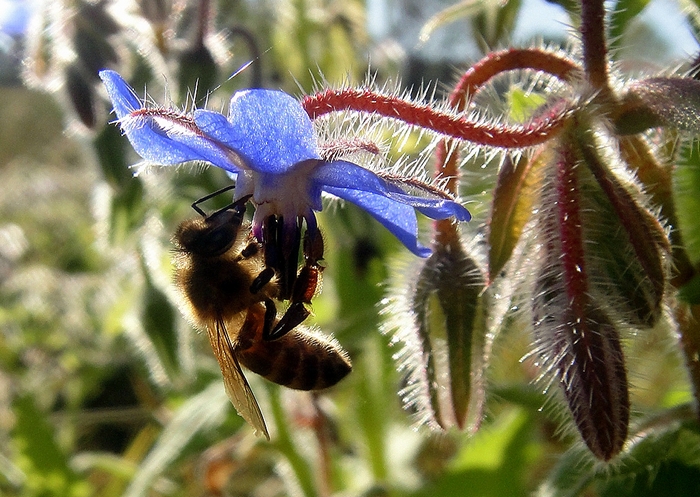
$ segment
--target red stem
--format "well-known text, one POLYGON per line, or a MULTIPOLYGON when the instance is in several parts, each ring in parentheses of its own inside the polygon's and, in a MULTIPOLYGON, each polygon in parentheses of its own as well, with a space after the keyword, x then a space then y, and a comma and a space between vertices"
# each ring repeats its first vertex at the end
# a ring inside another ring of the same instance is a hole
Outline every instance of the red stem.
POLYGON ((211 7, 210 0, 200 0, 199 4, 198 21, 195 43, 195 47, 204 47, 204 40, 207 34, 210 22, 210 13, 211 7))
MULTIPOLYGON (((512 48, 501 51, 490 53, 467 70, 456 85, 449 98, 450 106, 457 111, 462 112, 471 98, 487 82, 495 76, 503 72, 522 69, 530 69, 544 72, 564 80, 569 80, 577 73, 582 72, 582 68, 572 60, 540 49, 533 48, 521 49, 512 48)), ((446 188, 453 194, 457 194, 457 184, 452 179, 457 177, 457 155, 456 150, 447 158, 447 151, 452 143, 448 140, 444 140, 438 144, 436 154, 437 174, 443 177, 451 178, 446 188)))
POLYGON ((470 121, 457 114, 439 111, 428 105, 411 102, 392 95, 381 94, 369 89, 345 88, 347 89, 328 89, 302 99, 302 105, 310 117, 314 119, 328 113, 347 110, 376 114, 403 121, 408 124, 432 130, 445 135, 485 146, 504 148, 522 148, 541 144, 548 140, 559 131, 567 120, 571 108, 564 106, 559 106, 525 126, 517 125, 510 127, 470 121))
MULTIPOLYGON (((458 112, 463 111, 471 99, 490 79, 503 72, 521 69, 529 69, 541 71, 557 77, 562 80, 569 80, 575 73, 583 71, 576 63, 566 58, 536 48, 521 49, 511 48, 502 51, 490 53, 467 70, 457 83, 449 98, 450 106, 458 112)), ((436 159, 436 176, 449 179, 445 189, 456 196, 458 192, 458 166, 459 154, 452 139, 445 139, 438 144, 435 155, 436 159)), ((458 238, 455 227, 449 221, 436 221, 434 225, 435 231, 435 242, 438 246, 453 243, 458 238)))
POLYGON ((605 30, 605 9, 603 0, 581 0, 581 30, 584 68, 587 80, 596 89, 607 96, 612 93, 608 83, 607 49, 605 30))
POLYGON ((511 48, 502 51, 490 53, 467 70, 457 84, 450 97, 450 105, 458 111, 464 110, 468 101, 485 83, 498 74, 508 71, 523 69, 528 69, 545 72, 564 81, 569 80, 577 73, 582 73, 582 68, 572 60, 537 48, 518 49, 511 48))
POLYGON ((568 141, 560 151, 561 156, 557 164, 557 178, 556 182, 558 219, 561 243, 561 259, 564 283, 573 314, 577 317, 585 316, 584 308, 588 302, 588 286, 582 235, 582 224, 580 216, 580 207, 578 183, 575 157, 568 141))

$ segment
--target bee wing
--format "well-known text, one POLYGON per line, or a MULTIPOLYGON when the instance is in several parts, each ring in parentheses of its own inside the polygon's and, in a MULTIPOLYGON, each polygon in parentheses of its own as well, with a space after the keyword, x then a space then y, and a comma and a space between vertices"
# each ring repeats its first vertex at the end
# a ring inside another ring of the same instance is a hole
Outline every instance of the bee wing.
POLYGON ((270 437, 263 416, 257 401, 243 373, 227 331, 225 323, 217 319, 214 329, 208 328, 210 341, 215 355, 219 363, 222 373, 226 392, 235 409, 253 428, 256 435, 262 434, 270 441, 270 437))

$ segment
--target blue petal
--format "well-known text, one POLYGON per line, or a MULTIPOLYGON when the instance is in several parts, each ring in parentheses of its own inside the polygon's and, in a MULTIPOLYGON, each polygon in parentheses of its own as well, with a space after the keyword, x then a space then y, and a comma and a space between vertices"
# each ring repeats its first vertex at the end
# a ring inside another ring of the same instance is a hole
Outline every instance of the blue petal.
POLYGON ((325 187, 325 191, 355 204, 364 209, 374 217, 405 245, 411 251, 419 257, 427 257, 431 254, 431 250, 419 243, 417 238, 418 226, 414 208, 410 206, 378 194, 359 190, 335 187, 325 187))
POLYGON ((231 99, 228 121, 220 114, 203 110, 196 111, 194 117, 196 124, 204 133, 237 152, 243 159, 248 167, 256 171, 274 174, 281 174, 286 172, 296 164, 305 160, 320 159, 316 138, 311 120, 299 102, 289 95, 280 91, 257 89, 238 91, 231 99))
MULTIPOLYGON (((397 202, 411 206, 432 219, 444 219, 452 217, 459 221, 467 221, 471 219, 471 215, 463 206, 451 200, 440 198, 427 198, 408 194, 397 186, 381 178, 371 171, 352 163, 343 161, 334 161, 317 168, 314 174, 314 180, 322 185, 352 189, 362 190, 385 196, 397 202)), ((326 190, 325 186, 321 187, 326 190)))
POLYGON ((123 130, 137 153, 146 160, 157 164, 170 165, 195 160, 208 161, 231 172, 240 171, 234 163, 237 159, 234 151, 228 150, 202 134, 193 124, 189 127, 184 124, 184 117, 163 109, 156 109, 148 115, 133 114, 134 112, 144 108, 142 101, 120 75, 114 71, 104 70, 100 74, 123 130))
POLYGON ((458 221, 468 221, 472 218, 470 212, 460 204, 451 200, 439 198, 425 198, 404 193, 389 193, 388 196, 400 202, 410 205, 426 216, 432 219, 445 219, 453 217, 458 221))

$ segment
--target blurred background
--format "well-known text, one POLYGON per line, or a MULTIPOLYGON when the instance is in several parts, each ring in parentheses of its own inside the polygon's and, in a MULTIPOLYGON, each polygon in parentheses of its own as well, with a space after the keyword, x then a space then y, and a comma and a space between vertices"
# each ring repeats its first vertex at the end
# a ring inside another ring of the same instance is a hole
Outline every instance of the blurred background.
MULTIPOLYGON (((367 78, 420 96, 419 88, 430 85, 439 99, 461 72, 492 48, 541 44, 571 47, 572 2, 405 0, 0 0, 0 496, 111 496, 456 495, 547 495, 548 484, 558 478, 572 478, 570 495, 694 495, 700 476, 698 459, 665 460, 679 486, 669 484, 658 467, 639 488, 623 477, 603 484, 559 410, 531 383, 538 373, 523 361, 531 340, 516 313, 511 327, 496 338, 488 379, 486 419, 477 435, 417 428, 398 395, 403 379, 392 358, 391 337, 381 333, 380 301, 389 294, 391 269, 412 259, 382 227, 351 205, 324 210, 320 218, 327 240, 323 293, 314 301, 315 323, 340 341, 352 356, 355 371, 335 388, 320 395, 288 391, 248 374, 273 435, 270 443, 256 438, 229 404, 208 341, 181 318, 171 280, 171 236, 180 221, 194 216, 190 203, 230 182, 222 171, 200 167, 161 168, 133 177, 131 166, 140 161, 115 125, 96 71, 105 68, 119 70, 142 95, 144 88, 159 103, 224 110, 233 91, 250 86, 279 88, 298 96, 325 85, 358 85, 367 78), (560 471, 562 457, 581 473, 560 471)), ((693 1, 610 2, 622 13, 611 35, 619 68, 633 74, 665 71, 694 56, 697 49, 693 1)), ((646 336, 629 338, 633 408, 645 413, 687 409, 690 393, 671 332, 653 329, 646 336)), ((463 232, 474 237, 487 211, 495 171, 476 161, 462 192, 476 218, 463 232)), ((401 154, 419 153, 421 141, 402 149, 401 154)))

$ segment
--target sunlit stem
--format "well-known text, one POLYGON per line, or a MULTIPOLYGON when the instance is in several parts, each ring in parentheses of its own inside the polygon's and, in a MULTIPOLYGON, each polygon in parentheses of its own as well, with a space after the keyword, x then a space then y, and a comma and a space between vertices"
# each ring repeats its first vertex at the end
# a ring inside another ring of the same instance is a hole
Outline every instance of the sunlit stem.
POLYGON ((382 350, 385 345, 378 336, 371 338, 364 343, 362 357, 353 364, 354 372, 358 377, 357 394, 362 401, 357 407, 357 419, 364 436, 364 442, 367 452, 367 457, 373 478, 378 482, 385 482, 388 478, 389 471, 387 466, 388 456, 386 452, 386 434, 388 415, 386 411, 387 401, 384 397, 386 392, 382 391, 383 383, 386 379, 381 376, 387 367, 385 355, 382 350))
POLYGON ((331 449, 332 443, 328 422, 324 413, 319 404, 319 399, 318 394, 311 392, 312 404, 315 412, 313 424, 313 428, 318 442, 318 464, 317 479, 318 493, 319 497, 326 497, 331 495, 333 478, 331 449))
POLYGON ((581 33, 583 52, 583 59, 586 78, 593 87, 600 92, 602 96, 607 97, 612 93, 609 86, 607 60, 607 48, 605 30, 605 9, 603 0, 581 0, 581 33))
POLYGON ((570 108, 563 106, 556 107, 546 114, 525 125, 505 125, 471 121, 464 116, 455 113, 440 111, 432 105, 403 99, 391 94, 383 94, 368 88, 345 88, 343 89, 329 89, 304 97, 301 102, 308 115, 313 119, 329 113, 348 110, 378 115, 401 121, 409 125, 431 130, 444 135, 484 146, 503 148, 522 148, 541 144, 549 140, 561 130, 570 116, 570 108))
POLYGON ((492 52, 468 69, 458 82, 450 96, 450 104, 455 110, 460 111, 464 110, 468 102, 480 88, 492 78, 504 72, 523 69, 529 69, 546 73, 565 81, 569 80, 582 73, 582 68, 572 60, 537 48, 531 48, 521 49, 512 48, 501 51, 492 52))
POLYGON ((195 42, 195 47, 204 47, 204 41, 209 31, 211 12, 211 0, 200 0, 199 2, 198 23, 195 42))

